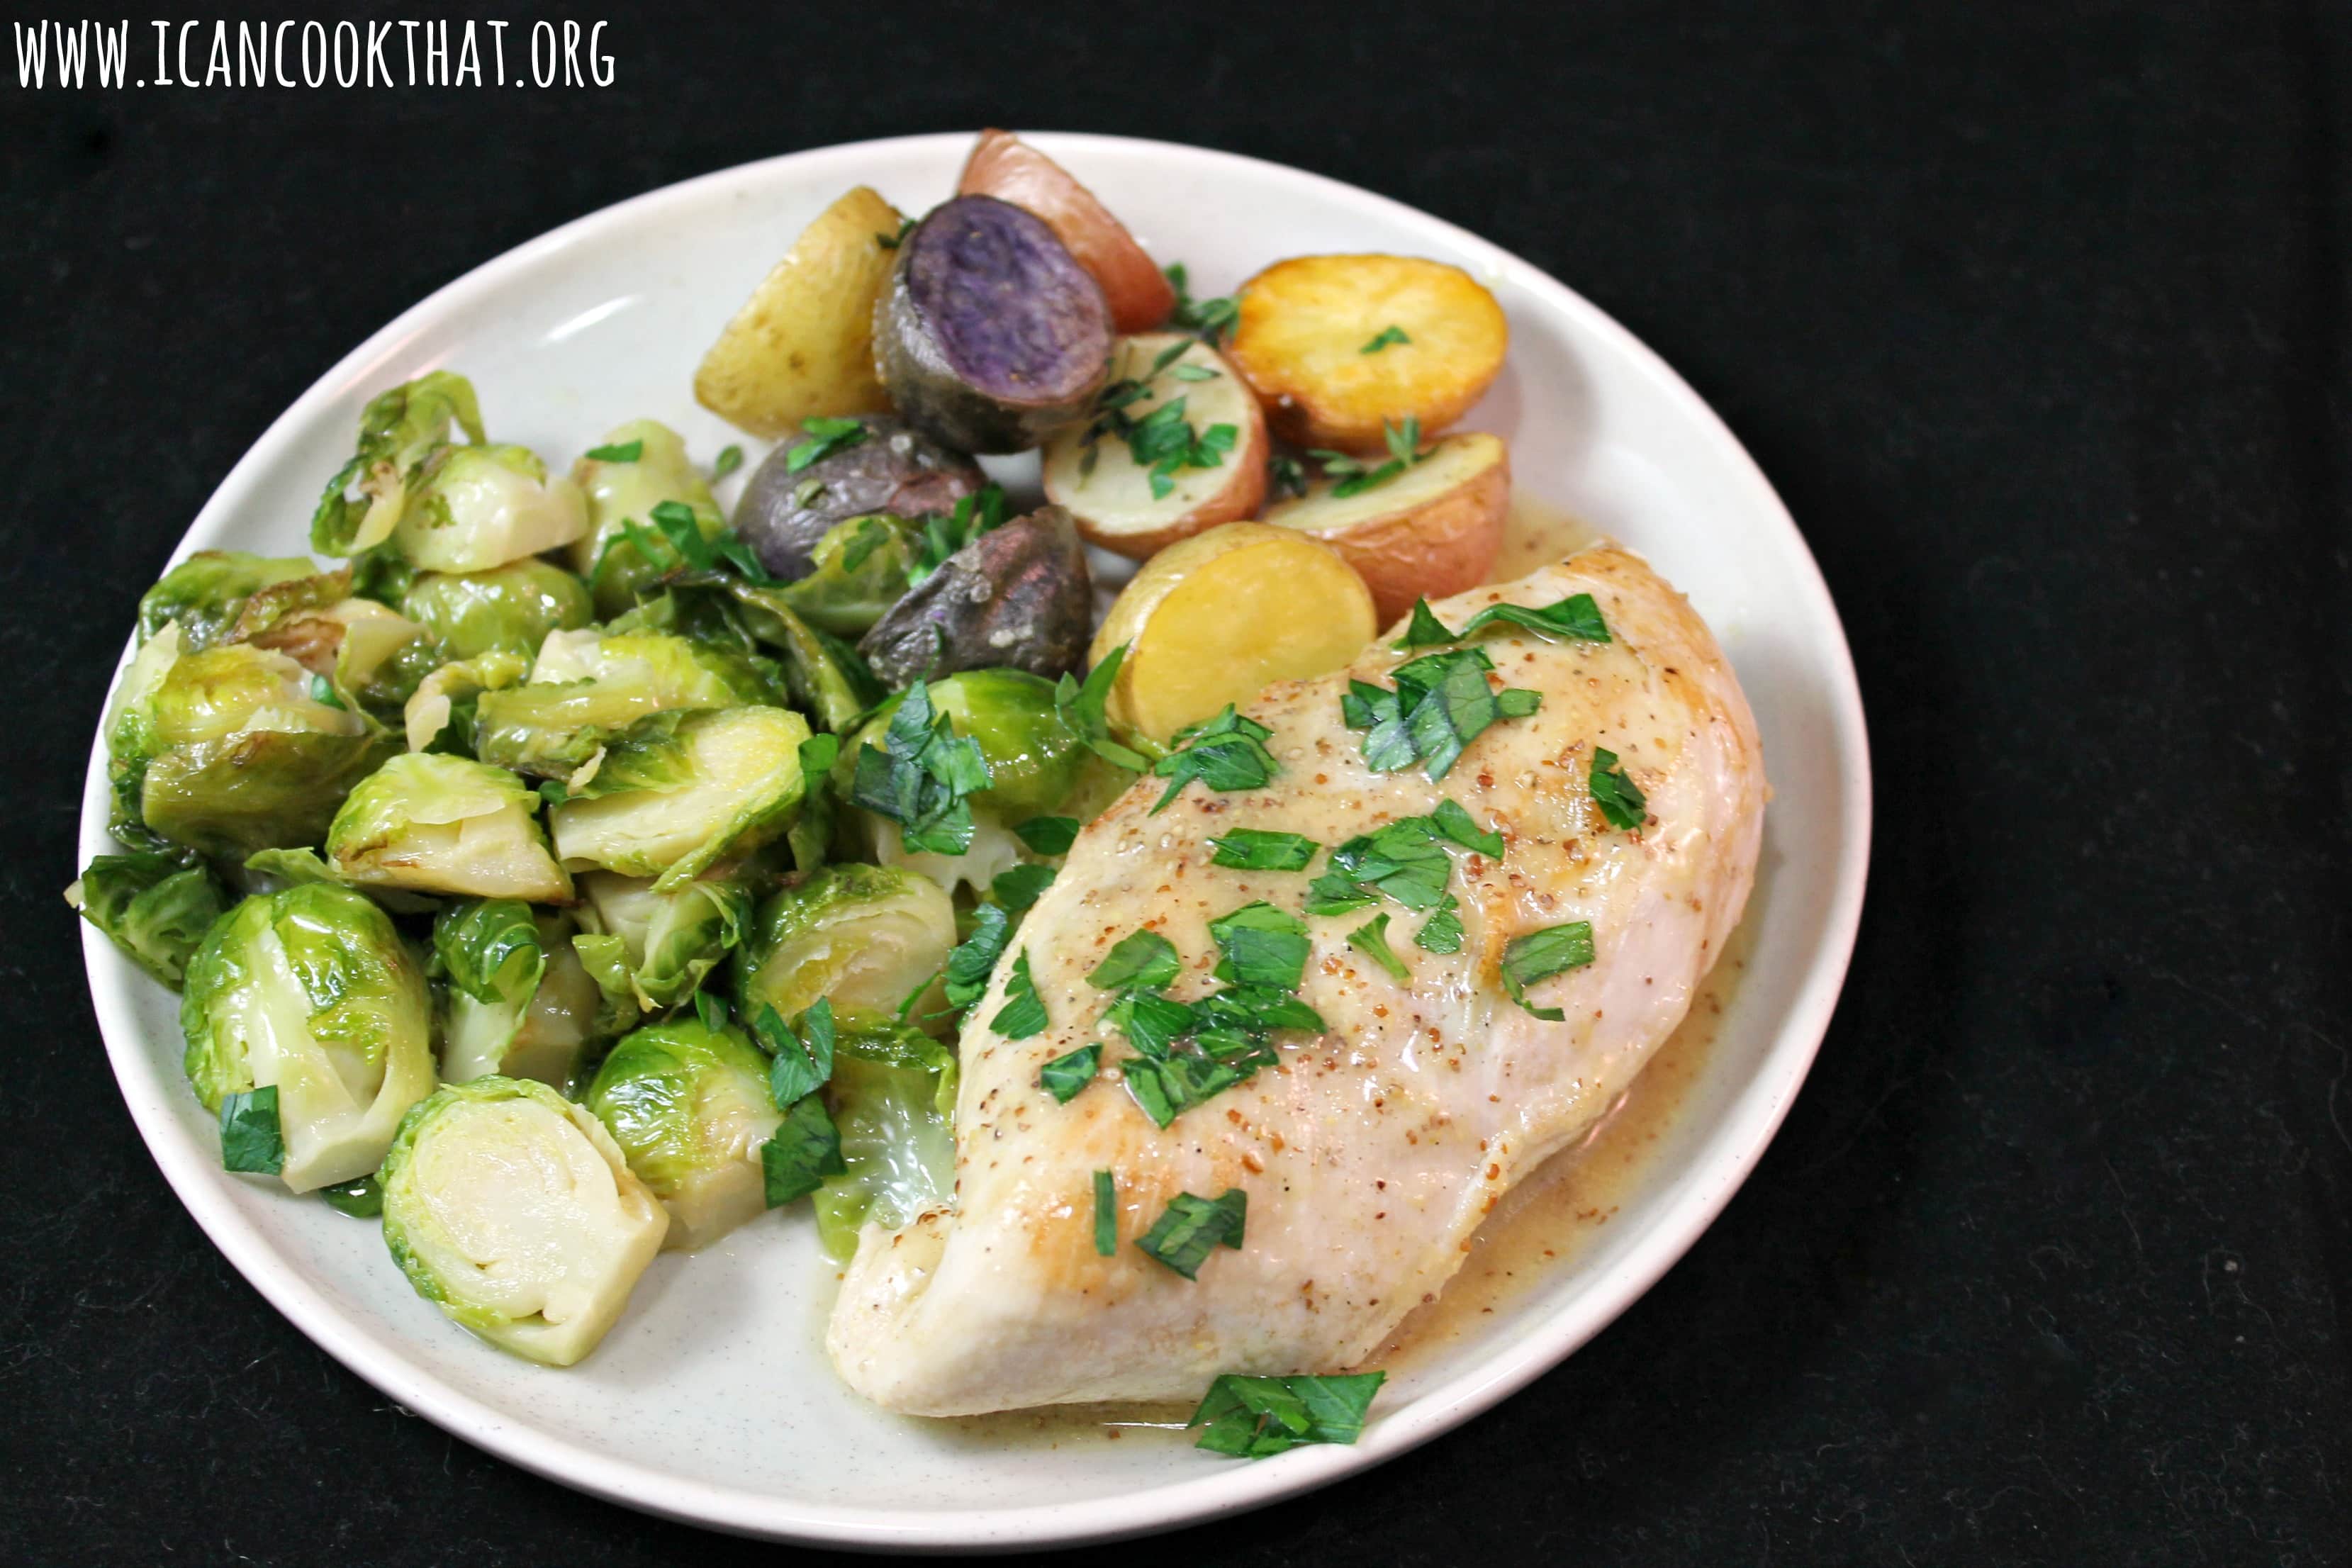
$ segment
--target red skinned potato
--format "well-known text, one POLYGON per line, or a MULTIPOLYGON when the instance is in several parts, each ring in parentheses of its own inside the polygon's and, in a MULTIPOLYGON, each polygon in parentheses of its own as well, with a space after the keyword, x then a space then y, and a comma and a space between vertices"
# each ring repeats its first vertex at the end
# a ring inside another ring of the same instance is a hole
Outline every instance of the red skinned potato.
POLYGON ((1042 219, 1005 201, 978 195, 957 197, 935 208, 901 240, 895 269, 874 310, 877 367, 901 416, 923 435, 958 451, 1002 454, 1029 450, 1062 426, 1085 416, 1106 379, 1114 336, 1103 291, 1042 219))
POLYGON ((1175 304, 1174 290, 1160 268, 1129 233, 1083 184, 1055 162, 1008 132, 991 128, 981 134, 959 180, 958 195, 983 195, 1009 202, 1041 217, 1103 289, 1118 332, 1128 334, 1150 330, 1164 321, 1175 304))
POLYGON ((1114 357, 1114 384, 1104 396, 1139 387, 1115 414, 1108 411, 1092 426, 1070 426, 1049 440, 1043 453, 1042 481, 1048 500, 1068 510, 1088 542, 1137 560, 1220 524, 1256 516, 1266 496, 1269 440, 1261 408, 1249 387, 1213 347, 1183 333, 1147 333, 1126 339, 1114 357), (1181 462, 1163 474, 1164 463, 1138 461, 1129 442, 1102 421, 1122 418, 1131 426, 1181 399, 1186 425, 1200 437, 1227 437, 1199 463, 1181 462))

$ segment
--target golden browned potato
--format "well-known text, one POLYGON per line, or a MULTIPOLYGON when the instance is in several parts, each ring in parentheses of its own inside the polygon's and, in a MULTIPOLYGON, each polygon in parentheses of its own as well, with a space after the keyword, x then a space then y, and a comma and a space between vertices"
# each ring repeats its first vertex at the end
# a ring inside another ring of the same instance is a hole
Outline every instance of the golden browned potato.
POLYGON ((1112 721, 1164 742, 1181 727, 1214 716, 1225 704, 1245 702, 1276 680, 1314 677, 1344 667, 1379 630, 1372 600, 1362 581, 1338 552, 1298 531, 1236 521, 1211 529, 1155 554, 1123 590, 1097 634, 1088 660, 1097 665, 1122 644, 1129 648, 1107 705, 1112 721))
POLYGON ((1213 462, 1181 461, 1171 470, 1154 475, 1166 461, 1138 462, 1131 443, 1115 431, 1092 434, 1089 423, 1071 426, 1049 440, 1043 454, 1043 482, 1048 499, 1070 510, 1084 536, 1097 545, 1139 560, 1217 524, 1254 517, 1265 499, 1269 443, 1258 401, 1215 349, 1181 333, 1149 333, 1126 339, 1113 355, 1112 384, 1139 383, 1144 391, 1114 412, 1136 425, 1181 397, 1184 405, 1179 423, 1191 427, 1190 447, 1213 462))
POLYGON ((845 194, 807 226, 707 352, 695 375, 694 395, 702 405, 747 433, 772 439, 795 432, 807 418, 888 412, 892 406, 873 363, 873 320, 876 300, 890 274, 902 220, 898 211, 869 187, 858 186, 845 194))
POLYGON ((1486 433, 1467 433, 1444 438, 1403 471, 1350 495, 1336 493, 1348 488, 1345 478, 1325 477, 1313 481, 1305 496, 1279 502, 1265 511, 1264 523, 1306 533, 1338 549, 1367 583, 1383 625, 1405 612, 1418 596, 1440 598, 1486 582, 1500 547, 1511 494, 1507 449, 1501 438, 1486 433))
POLYGON ((1457 267, 1424 258, 1379 255, 1332 255, 1293 258, 1263 269, 1240 290, 1238 322, 1227 354, 1265 403, 1276 434, 1302 447, 1373 451, 1383 444, 1383 425, 1414 418, 1432 435, 1467 413, 1499 372, 1508 345, 1506 319, 1493 294, 1457 267))

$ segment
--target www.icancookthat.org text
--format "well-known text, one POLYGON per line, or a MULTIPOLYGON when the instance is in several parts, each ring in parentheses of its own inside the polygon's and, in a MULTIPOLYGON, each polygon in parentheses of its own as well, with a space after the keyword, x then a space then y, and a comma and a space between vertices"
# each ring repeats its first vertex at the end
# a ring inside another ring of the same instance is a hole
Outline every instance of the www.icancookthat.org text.
POLYGON ((58 21, 13 22, 19 87, 36 89, 184 88, 610 87, 615 79, 614 57, 604 47, 605 22, 539 20, 524 26, 504 20, 281 21, 247 22, 193 20, 151 22, 142 33, 130 21, 58 21))

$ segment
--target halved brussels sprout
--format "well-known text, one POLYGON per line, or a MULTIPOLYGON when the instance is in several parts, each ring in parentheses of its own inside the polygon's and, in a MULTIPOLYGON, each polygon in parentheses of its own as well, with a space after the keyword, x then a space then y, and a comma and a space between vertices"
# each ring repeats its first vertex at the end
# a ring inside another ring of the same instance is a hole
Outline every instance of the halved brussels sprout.
POLYGON ((434 750, 469 754, 474 750, 477 700, 483 692, 520 684, 530 670, 529 658, 495 650, 469 660, 444 664, 425 675, 404 707, 404 726, 410 751, 434 750))
POLYGON ((445 660, 468 660, 495 651, 530 659, 541 647, 549 632, 583 627, 594 617, 588 590, 577 576, 547 562, 529 558, 481 572, 457 574, 428 573, 419 575, 402 596, 400 612, 429 631, 445 660))
POLYGON ((108 734, 118 837, 141 827, 205 852, 240 858, 254 849, 315 842, 352 784, 392 751, 393 742, 344 705, 327 683, 282 653, 239 643, 184 653, 176 622, 152 637, 131 662, 110 710, 108 734))
POLYGON ((477 573, 574 542, 587 532, 587 504, 579 488, 568 477, 550 477, 545 463, 520 445, 478 445, 437 447, 415 471, 394 537, 408 563, 425 572, 477 573))
POLYGON ((172 989, 179 989, 191 954, 229 903, 225 889, 201 860, 191 855, 149 851, 96 857, 65 894, 68 902, 149 973, 172 989))
POLYGON ((669 1008, 686 1001, 724 956, 741 942, 751 920, 751 892, 741 872, 714 872, 690 879, 665 893, 652 880, 598 871, 583 875, 578 885, 585 902, 583 921, 594 928, 573 940, 596 973, 615 973, 625 977, 635 1005, 648 1011, 669 1008))
POLYGON ((837 1015, 848 1021, 891 1018, 914 990, 941 971, 957 940, 954 904, 938 884, 908 869, 841 863, 792 879, 761 905, 736 969, 737 1005, 747 1018, 771 1005, 785 1018, 796 1017, 822 999, 830 999, 837 1015))
POLYGON ((772 702, 776 696, 763 674, 748 660, 684 637, 647 629, 605 633, 584 630, 549 633, 525 685, 483 693, 476 707, 476 750, 481 760, 540 777, 566 777, 585 763, 600 748, 648 714, 673 710, 700 710, 772 702))
POLYGON ((475 391, 466 377, 448 372, 435 372, 377 395, 362 411, 355 454, 329 483, 311 521, 311 547, 332 556, 357 556, 390 540, 419 477, 418 468, 446 441, 453 422, 476 444, 485 439, 475 391))
POLYGON ((573 480, 586 495, 589 527, 569 555, 574 570, 590 582, 598 616, 610 617, 625 611, 635 602, 638 590, 662 574, 662 570, 623 535, 625 523, 652 527, 654 508, 669 501, 688 508, 704 538, 716 538, 726 530, 724 519, 701 472, 688 459, 684 437, 656 420, 629 420, 608 433, 595 449, 605 453, 637 449, 634 458, 582 458, 573 468, 573 480))
POLYGON ((801 716, 778 708, 748 707, 649 719, 610 744, 590 777, 572 784, 573 797, 552 808, 551 822, 557 854, 568 868, 602 868, 632 876, 658 875, 657 889, 670 891, 723 858, 755 849, 787 830, 804 791, 798 750, 811 731, 801 716))
POLYGON ((512 900, 487 900, 450 906, 436 921, 434 938, 437 966, 448 983, 447 1016, 442 1055, 442 1078, 453 1083, 492 1075, 530 1079, 561 1089, 571 1082, 583 1049, 593 1037, 602 997, 572 946, 572 921, 562 912, 534 910, 512 900))
POLYGON ((925 1213, 950 1205, 954 1192, 954 1118, 958 1089, 957 1058, 952 1051, 913 1028, 894 1026, 846 1031, 836 1039, 831 1080, 825 1093, 839 1136, 846 1173, 828 1179, 814 1198, 821 1243, 835 1260, 845 1262, 855 1253, 858 1233, 868 1220, 887 1230, 899 1229, 925 1213))
POLYGON ((571 881, 551 855, 536 815, 538 795, 510 772, 465 758, 440 753, 405 752, 394 756, 352 790, 328 830, 325 851, 338 874, 354 882, 446 894, 565 902, 572 897, 571 881))
POLYGON ((315 883, 244 900, 215 922, 188 964, 181 1009, 187 1077, 207 1109, 219 1112, 226 1098, 274 1086, 284 1160, 278 1174, 296 1193, 352 1180, 376 1169, 404 1112, 434 1088, 430 1007, 425 978, 387 915, 362 894, 315 883))
MULTIPOLYGON (((1056 714, 1054 682, 1013 668, 970 670, 927 683, 933 710, 950 718, 955 732, 974 741, 986 762, 991 780, 969 797, 974 806, 993 811, 1009 823, 1052 812, 1077 783, 1087 752, 1056 714)), ((888 700, 844 750, 838 766, 854 778, 857 751, 868 743, 880 747, 890 719, 903 700, 903 692, 888 700)))
POLYGON ((788 690, 793 702, 809 712, 822 729, 837 733, 847 729, 884 698, 883 689, 851 645, 811 624, 791 606, 786 590, 761 587, 732 579, 728 584, 748 632, 781 651, 788 690))
POLYGON ((443 1087, 404 1119, 380 1171, 384 1238, 393 1256, 417 1292, 462 1326, 497 1346, 544 1364, 568 1367, 593 1351, 625 1309, 630 1291, 661 1246, 670 1221, 659 1201, 630 1170, 609 1133, 592 1113, 537 1081, 493 1076, 443 1087))
POLYGON ((245 552, 199 551, 172 568, 140 599, 139 635, 142 643, 173 622, 180 626, 184 651, 198 651, 225 638, 237 624, 252 595, 273 584, 311 577, 319 569, 308 557, 272 558, 245 552))
POLYGON ((828 530, 814 548, 811 573, 774 593, 804 619, 835 637, 856 637, 866 631, 906 595, 916 552, 914 532, 896 516, 875 514, 846 521, 828 530))
POLYGON ((672 1221, 665 1245, 678 1251, 698 1249, 763 1212, 765 1185, 761 1150, 782 1120, 770 1099, 768 1061, 738 1028, 711 1029, 697 1019, 684 1016, 635 1031, 619 1041, 603 1062, 583 1100, 609 1131, 635 1174, 660 1198, 672 1221))

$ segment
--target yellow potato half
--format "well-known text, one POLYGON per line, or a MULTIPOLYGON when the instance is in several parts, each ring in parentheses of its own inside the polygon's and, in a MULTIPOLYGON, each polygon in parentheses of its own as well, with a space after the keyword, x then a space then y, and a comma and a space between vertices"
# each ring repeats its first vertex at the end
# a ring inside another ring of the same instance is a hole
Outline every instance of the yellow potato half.
POLYGON ((1297 531, 1250 522, 1223 524, 1179 542, 1153 556, 1117 599, 1092 644, 1089 663, 1097 663, 1123 643, 1129 651, 1108 700, 1111 720, 1164 742, 1179 729, 1216 714, 1226 703, 1245 703, 1274 681, 1316 677, 1343 667, 1361 651, 1378 630, 1372 596, 1339 552, 1297 531))
POLYGON ((793 432, 808 418, 887 412, 891 403, 875 371, 873 342, 874 308, 898 255, 885 241, 895 241, 903 223, 898 211, 869 187, 858 186, 845 194, 805 228, 709 349, 695 374, 694 395, 703 405, 745 432, 775 440, 793 432))

